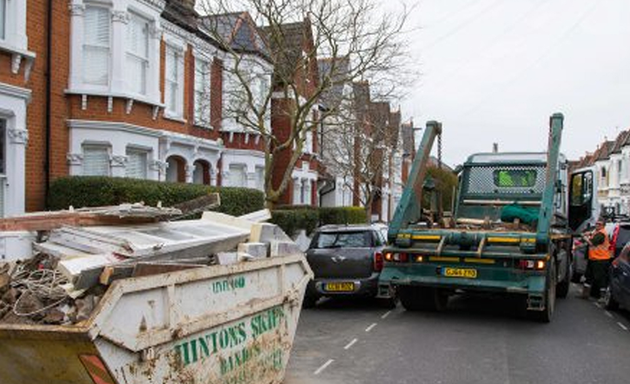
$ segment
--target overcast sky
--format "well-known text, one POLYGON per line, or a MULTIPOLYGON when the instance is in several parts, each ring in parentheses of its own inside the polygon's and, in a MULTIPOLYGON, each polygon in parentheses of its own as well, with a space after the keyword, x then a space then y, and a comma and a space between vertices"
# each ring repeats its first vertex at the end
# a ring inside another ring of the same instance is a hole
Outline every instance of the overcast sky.
MULTIPOLYGON (((630 0, 420 0, 411 17, 409 27, 417 28, 411 36, 413 57, 422 76, 401 106, 404 119, 413 118, 415 126, 424 126, 428 118, 443 122, 444 131, 443 144, 445 162, 452 164, 462 163, 469 153, 491 150, 493 142, 498 142, 501 151, 536 151, 545 149, 549 116, 556 111, 566 115, 562 151, 571 159, 577 158, 587 151, 593 151, 605 137, 612 141, 621 130, 630 128, 630 0)), ((390 5, 392 0, 379 0, 390 5)), ((412 5, 414 0, 402 0, 412 5)))

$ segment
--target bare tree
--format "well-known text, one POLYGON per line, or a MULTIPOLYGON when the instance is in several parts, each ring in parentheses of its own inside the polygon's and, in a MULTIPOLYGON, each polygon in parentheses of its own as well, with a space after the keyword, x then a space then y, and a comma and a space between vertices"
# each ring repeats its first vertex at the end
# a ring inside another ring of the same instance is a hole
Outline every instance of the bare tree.
POLYGON ((358 80, 369 79, 373 87, 378 87, 382 93, 390 93, 403 83, 409 57, 404 40, 404 28, 408 13, 406 9, 398 13, 382 14, 372 0, 203 0, 197 4, 202 14, 210 15, 203 26, 228 54, 223 68, 229 75, 227 91, 232 102, 226 103, 225 118, 232 118, 251 132, 261 135, 265 145, 265 189, 268 206, 273 206, 287 188, 294 166, 301 156, 308 135, 317 133, 318 120, 341 112, 334 108, 317 112, 321 96, 335 85, 351 83, 358 80), (248 47, 240 46, 232 34, 226 34, 226 19, 240 14, 240 22, 251 22, 258 26, 264 47, 259 47, 263 57, 270 67, 244 54, 248 47), (290 127, 289 132, 284 135, 270 128, 270 114, 287 120, 290 127), (338 74, 320 78, 317 74, 317 56, 331 58, 330 74, 338 74), (291 154, 286 169, 278 168, 279 154, 288 150, 291 154), (339 58, 349 58, 349 64, 341 77, 336 67, 339 58), (270 112, 272 98, 284 99, 284 104, 270 112), (304 42, 296 46, 296 38, 304 42), (282 172, 282 175, 274 177, 274 172, 282 172), (270 80, 270 86, 264 85, 270 80))

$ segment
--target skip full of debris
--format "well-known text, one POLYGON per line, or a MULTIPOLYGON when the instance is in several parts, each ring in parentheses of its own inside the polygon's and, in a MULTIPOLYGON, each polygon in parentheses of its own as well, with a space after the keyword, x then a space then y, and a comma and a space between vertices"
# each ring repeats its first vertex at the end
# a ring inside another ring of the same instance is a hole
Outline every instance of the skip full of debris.
POLYGON ((32 258, 18 262, 0 263, 0 323, 70 325, 87 321, 109 287, 119 279, 134 278, 189 269, 244 262, 261 258, 300 253, 298 246, 276 225, 261 222, 270 219, 269 211, 265 210, 238 217, 207 211, 198 220, 172 220, 188 217, 218 203, 218 196, 210 198, 198 199, 176 208, 147 207, 142 204, 127 204, 116 207, 106 207, 45 213, 29 214, 22 217, 0 220, 0 229, 18 227, 24 230, 37 231, 40 241, 33 244, 34 254, 32 258))

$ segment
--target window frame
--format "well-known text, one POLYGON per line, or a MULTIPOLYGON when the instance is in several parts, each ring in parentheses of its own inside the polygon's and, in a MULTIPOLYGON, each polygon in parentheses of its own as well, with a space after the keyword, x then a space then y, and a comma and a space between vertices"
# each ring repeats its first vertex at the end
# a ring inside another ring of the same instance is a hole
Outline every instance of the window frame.
MULTIPOLYGON (((128 83, 128 91, 133 94, 143 97, 148 97, 148 79, 150 67, 150 63, 151 39, 150 32, 152 20, 132 10, 128 10, 129 17, 129 21, 126 28, 125 60, 126 64, 130 60, 136 60, 143 64, 143 71, 144 77, 141 92, 137 92, 136 90, 129 87, 131 83, 128 78, 127 85, 128 83), (134 21, 141 20, 146 29, 145 44, 145 55, 144 57, 135 52, 131 51, 130 48, 129 34, 131 29, 131 25, 134 21)), ((128 74, 132 74, 131 70, 128 74)))
POLYGON ((164 103, 165 107, 164 114, 166 118, 177 119, 183 119, 184 109, 184 81, 183 77, 185 64, 185 48, 167 43, 165 51, 164 89, 164 103), (175 57, 176 72, 174 80, 169 78, 170 67, 169 66, 169 54, 172 53, 175 57), (176 85, 175 98, 175 108, 171 110, 171 105, 170 98, 172 97, 170 88, 168 86, 172 84, 176 85))
MULTIPOLYGON (((0 177, 6 177, 6 164, 7 142, 7 119, 0 117, 0 177)), ((3 187, 1 184, 0 188, 3 187)))
POLYGON ((112 7, 108 5, 99 3, 86 3, 85 5, 83 29, 83 39, 81 43, 81 54, 82 66, 81 81, 84 86, 96 89, 107 89, 111 88, 112 74, 113 28, 112 19, 112 7), (85 22, 89 10, 98 10, 107 11, 108 15, 108 43, 107 47, 89 44, 86 40, 88 23, 85 22), (105 50, 106 48, 107 64, 105 84, 88 81, 86 78, 87 73, 86 68, 86 55, 89 50, 85 48, 91 48, 105 50))
POLYGON ((7 16, 8 12, 7 13, 8 5, 9 5, 7 0, 0 0, 0 7, 2 10, 2 14, 0 14, 0 41, 6 41, 7 31, 7 20, 8 20, 7 16))
POLYGON ((204 58, 198 57, 194 57, 194 100, 193 102, 194 106, 193 121, 195 125, 207 128, 211 128, 210 122, 211 120, 211 95, 212 91, 211 84, 212 78, 210 61, 204 58), (201 72, 199 67, 204 67, 205 69, 201 72), (202 109, 206 108, 205 114, 202 109))
POLYGON ((81 144, 82 155, 83 157, 81 174, 84 176, 105 176, 110 177, 112 176, 111 161, 112 150, 111 145, 104 143, 99 143, 89 142, 81 144), (105 149, 108 155, 107 170, 106 174, 103 175, 101 174, 86 173, 86 149, 90 148, 94 148, 105 149))
POLYGON ((130 178, 136 179, 145 180, 149 178, 149 172, 150 150, 145 149, 132 146, 127 146, 125 152, 125 156, 126 154, 128 160, 127 164, 125 168, 125 177, 130 178), (128 173, 131 156, 130 154, 140 154, 145 156, 145 164, 143 172, 143 177, 137 177, 129 175, 128 173))
POLYGON ((244 164, 237 163, 233 163, 228 165, 229 178, 229 183, 228 183, 230 187, 247 187, 247 166, 244 164), (234 180, 233 176, 235 175, 235 171, 232 169, 237 167, 239 168, 237 172, 242 173, 242 178, 243 184, 241 185, 234 185, 234 180))

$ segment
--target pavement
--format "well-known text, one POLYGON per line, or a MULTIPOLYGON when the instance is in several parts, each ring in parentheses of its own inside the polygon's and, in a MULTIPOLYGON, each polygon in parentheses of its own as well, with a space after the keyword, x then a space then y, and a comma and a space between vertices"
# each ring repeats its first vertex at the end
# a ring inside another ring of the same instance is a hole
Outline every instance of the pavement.
POLYGON ((553 321, 549 324, 536 323, 524 318, 511 300, 500 297, 458 295, 451 298, 448 309, 443 312, 408 312, 399 306, 391 311, 382 309, 371 301, 325 300, 315 308, 302 311, 293 351, 284 384, 421 383, 468 384, 522 384, 526 383, 547 384, 580 383, 625 384, 630 382, 630 315, 625 311, 613 312, 607 311, 594 301, 574 298, 578 291, 577 286, 572 286, 569 298, 558 300, 553 321))

